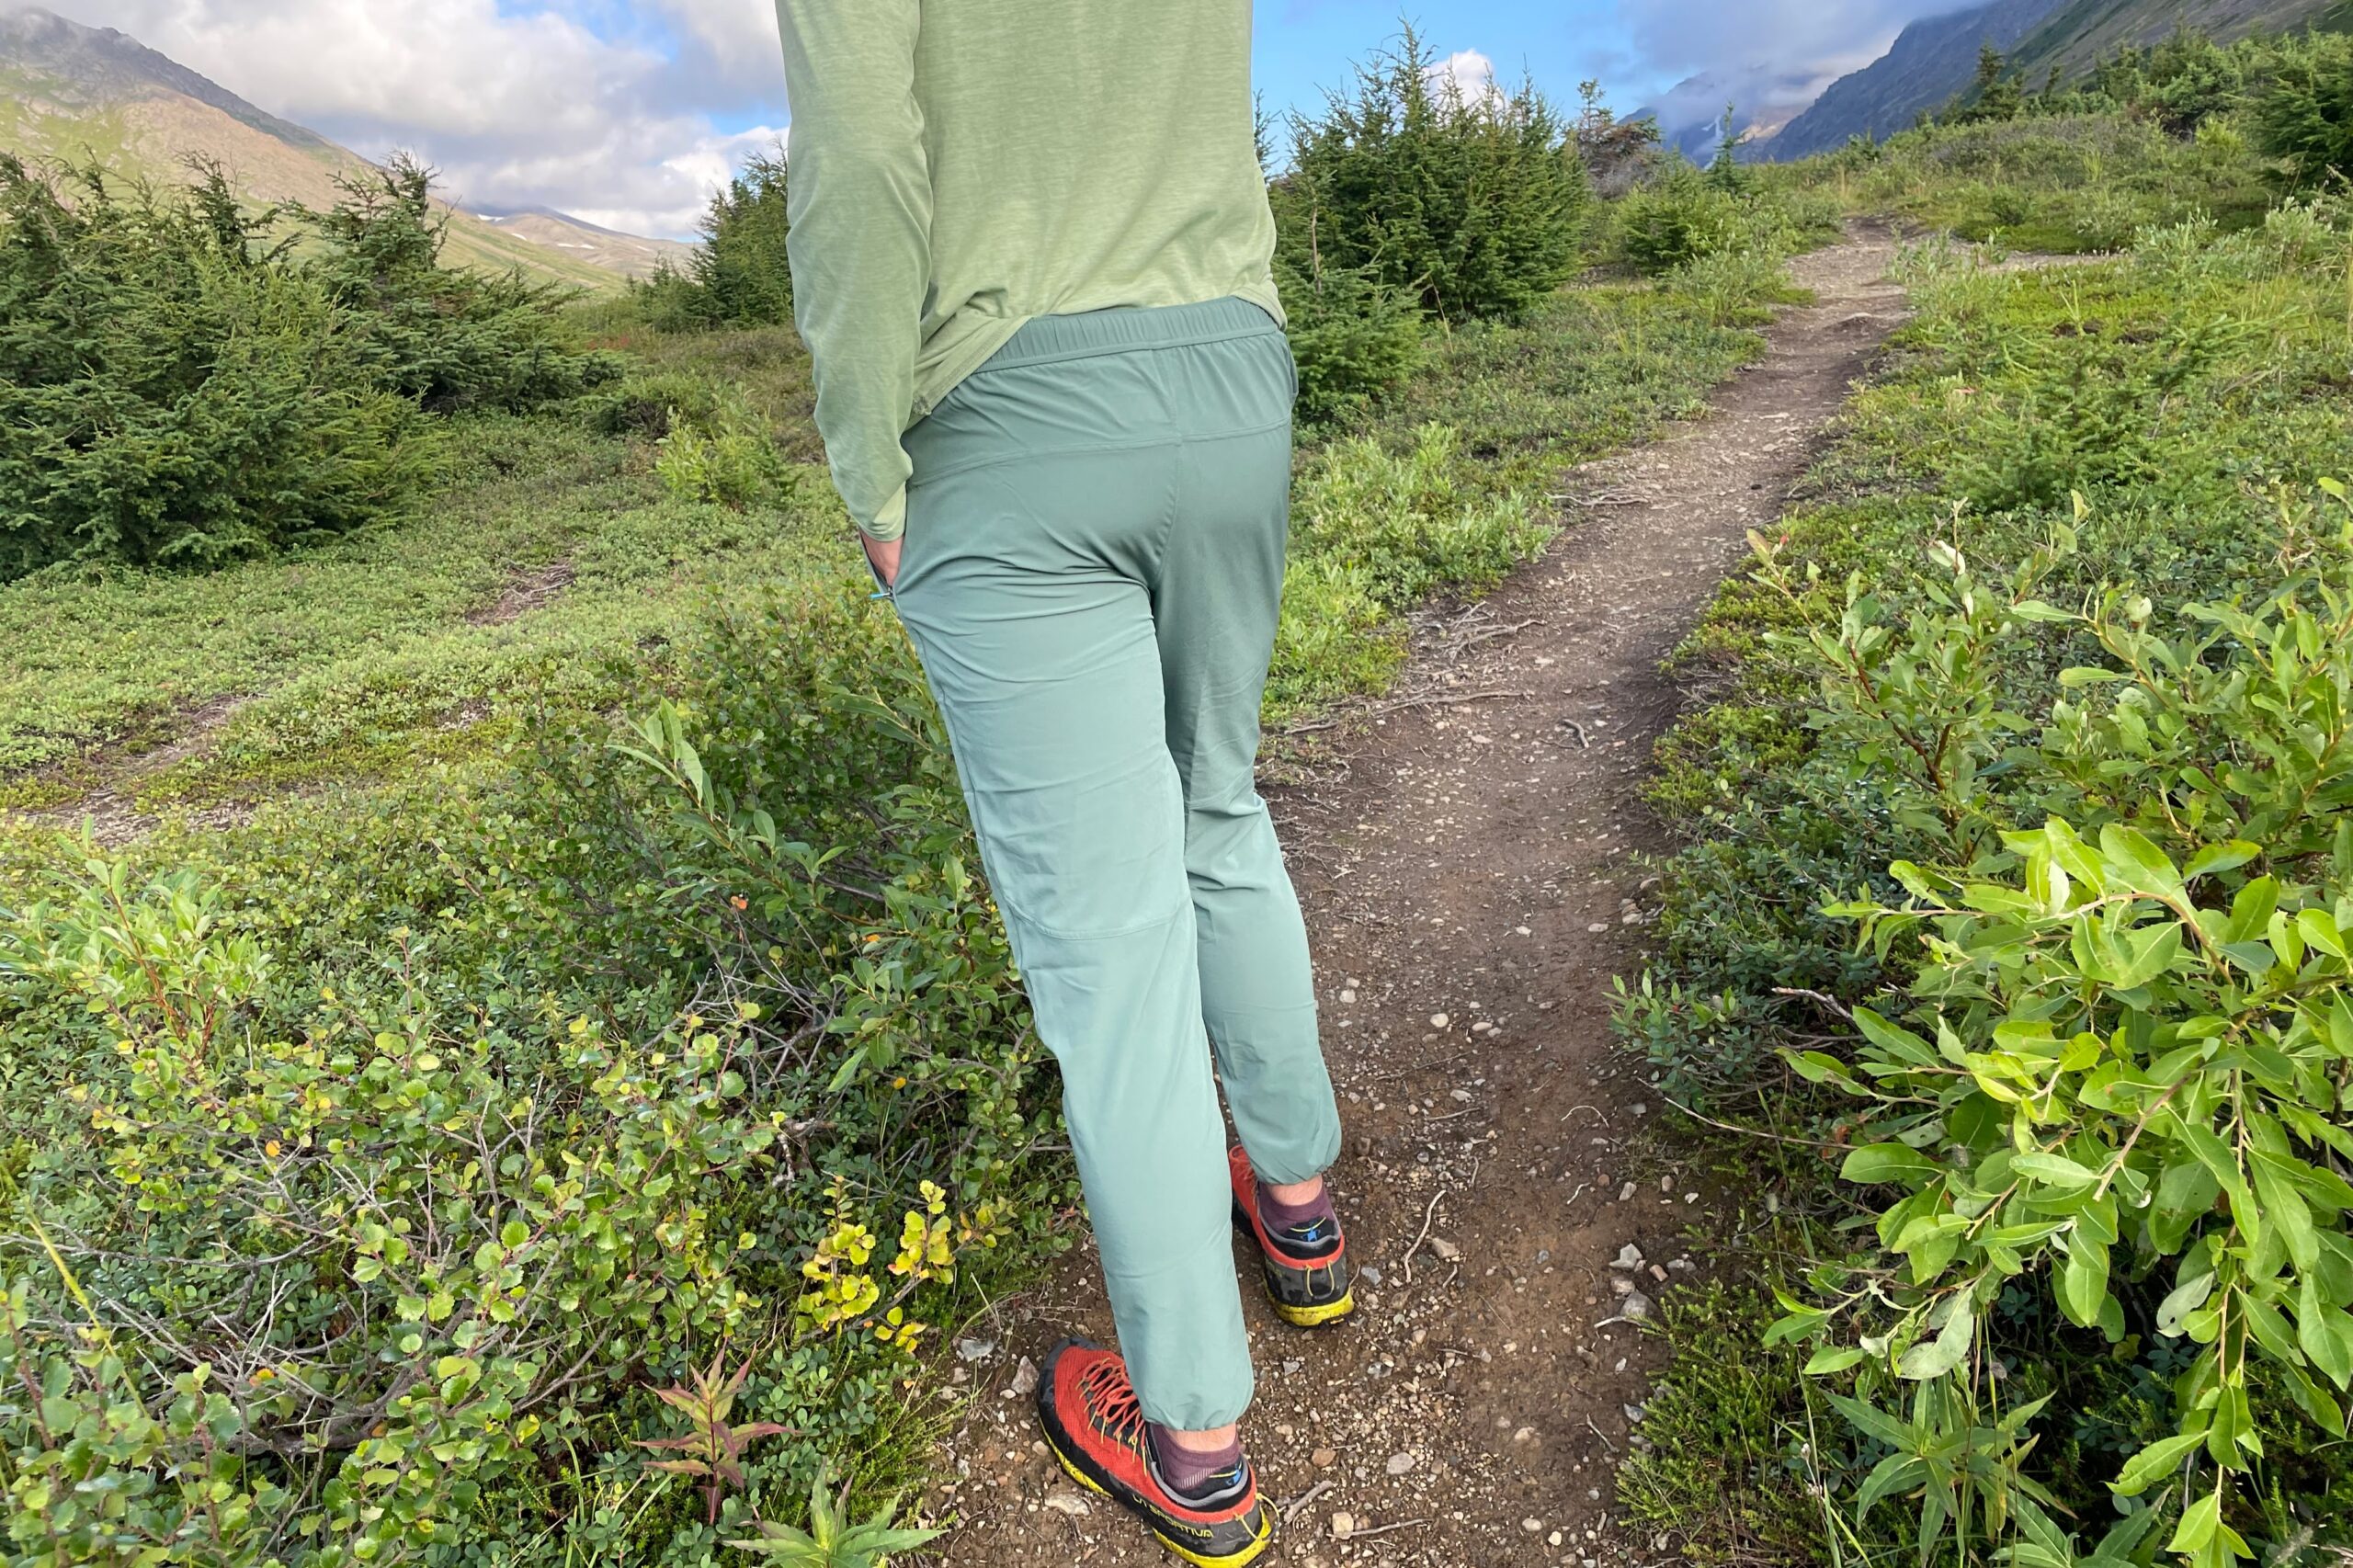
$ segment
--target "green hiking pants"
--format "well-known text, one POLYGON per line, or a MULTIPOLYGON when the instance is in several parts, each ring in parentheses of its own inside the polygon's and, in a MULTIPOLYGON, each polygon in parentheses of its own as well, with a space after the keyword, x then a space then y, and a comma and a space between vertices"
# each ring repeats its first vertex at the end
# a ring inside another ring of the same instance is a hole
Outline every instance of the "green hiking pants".
POLYGON ((1294 372, 1284 336, 1263 310, 1235 299, 1194 305, 1102 312, 1036 320, 905 436, 915 472, 895 598, 944 714, 989 876, 1045 1043, 1062 1064, 1065 1109, 1121 1344, 1147 1416, 1177 1430, 1212 1429, 1240 1418, 1254 1386, 1229 1231, 1230 1188, 1211 1052, 1243 1143, 1264 1180, 1293 1184, 1318 1176, 1337 1157, 1339 1119, 1320 1046, 1306 931, 1267 809, 1254 789, 1260 705, 1279 619, 1287 538, 1294 372))

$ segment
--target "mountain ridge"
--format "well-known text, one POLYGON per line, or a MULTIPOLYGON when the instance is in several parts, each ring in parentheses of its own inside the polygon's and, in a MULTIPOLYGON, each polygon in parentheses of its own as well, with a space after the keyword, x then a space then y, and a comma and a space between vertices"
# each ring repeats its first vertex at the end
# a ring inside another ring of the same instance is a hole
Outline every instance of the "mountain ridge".
POLYGON ((1981 46, 1985 43, 2007 51, 2064 7, 2070 0, 1995 0, 1915 21, 1904 29, 1887 53, 1875 62, 1832 84, 1807 110, 1791 120, 1764 151, 1776 160, 1799 158, 1839 147, 1857 134, 1880 139, 1910 126, 1921 112, 1940 108, 1973 81, 1981 46))
POLYGON ((2185 28, 2226 42, 2255 33, 2318 25, 2353 30, 2353 0, 1992 0, 1912 23, 1881 60, 1832 84, 1813 105, 1758 149, 1759 155, 1780 161, 1833 150, 1857 134, 1878 140, 1909 127, 1921 114, 1937 112, 1967 90, 1974 80, 1980 46, 1988 42, 2005 53, 2017 78, 2037 88, 2055 71, 2063 81, 2077 77, 2126 45, 2150 45, 2185 28))
POLYGON ((2203 32, 2224 43, 2256 33, 2292 31, 2313 24, 2353 31, 2353 5, 2342 0, 2075 0, 2019 43, 2010 62, 2022 80, 2038 87, 2054 68, 2064 81, 2079 75, 2125 46, 2150 46, 2182 29, 2203 32))
MULTIPOLYGON (((258 205, 292 201, 315 209, 332 205, 340 194, 335 182, 373 169, 370 161, 308 128, 274 115, 119 29, 89 27, 38 6, 0 10, 0 148, 40 161, 94 161, 119 176, 178 184, 191 161, 219 162, 242 197, 258 205)), ((508 226, 445 200, 449 262, 496 272, 518 267, 534 276, 601 291, 647 271, 676 244, 605 232, 564 214, 538 214, 529 225, 508 226)))

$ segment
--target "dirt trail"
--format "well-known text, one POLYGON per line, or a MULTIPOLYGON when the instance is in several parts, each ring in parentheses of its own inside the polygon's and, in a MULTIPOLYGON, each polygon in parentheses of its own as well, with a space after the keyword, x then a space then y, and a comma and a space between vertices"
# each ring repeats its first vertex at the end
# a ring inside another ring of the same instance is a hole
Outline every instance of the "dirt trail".
MULTIPOLYGON (((120 760, 103 753, 85 760, 97 780, 70 801, 20 812, 0 811, 0 824, 12 819, 76 833, 87 828, 95 844, 103 850, 119 849, 153 831, 162 818, 136 802, 142 787, 170 769, 209 755, 231 721, 252 699, 242 695, 212 699, 179 716, 173 740, 120 760)), ((188 813, 192 822, 202 825, 229 826, 249 815, 247 807, 219 806, 188 813)))
MULTIPOLYGON (((1427 628, 1399 701, 1336 747, 1324 778, 1272 794, 1315 938, 1328 1054, 1345 1102, 1347 1152, 1333 1176, 1363 1270, 1358 1317, 1322 1335, 1285 1328, 1249 1290, 1260 1393, 1246 1431, 1266 1487, 1291 1508, 1270 1561, 1301 1568, 1486 1568, 1540 1563, 1649 1564, 1671 1558, 1673 1542, 1630 1536, 1614 1519, 1614 1465, 1642 1438, 1634 1415, 1658 1353, 1624 1317, 1687 1287, 1700 1270, 1684 1237, 1722 1233, 1712 1200, 1646 1130, 1664 1106, 1609 1040, 1610 978, 1640 969, 1648 897, 1637 852, 1659 844, 1639 793, 1654 742, 1677 713, 1681 696, 1660 668, 1742 554, 1745 531, 1777 517, 1828 424, 1904 311, 1889 237, 1864 231, 1795 265, 1819 301, 1779 319, 1768 358, 1720 390, 1712 414, 1647 448, 1576 472, 1567 488, 1583 515, 1547 554, 1471 613, 1427 628), (1641 1266, 1612 1267, 1631 1244, 1641 1266)), ((948 1448, 963 1526, 943 1546, 947 1563, 1016 1568, 1167 1562, 1124 1513, 1068 1485, 1034 1442, 1021 1363, 1071 1333, 1110 1338, 1090 1252, 1079 1254, 1040 1291, 970 1332, 959 1373, 984 1393, 948 1448)))

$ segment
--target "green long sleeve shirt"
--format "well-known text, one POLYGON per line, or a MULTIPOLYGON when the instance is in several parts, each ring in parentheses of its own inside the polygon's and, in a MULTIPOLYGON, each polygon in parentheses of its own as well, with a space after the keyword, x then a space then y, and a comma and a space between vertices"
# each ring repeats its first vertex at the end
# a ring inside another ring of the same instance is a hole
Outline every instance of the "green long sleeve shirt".
POLYGON ((1251 0, 778 0, 791 116, 788 147, 790 251, 797 324, 813 359, 818 422, 837 485, 858 527, 879 541, 902 532, 910 466, 900 437, 1032 318, 1123 306, 1160 306, 1240 295, 1281 316, 1269 269, 1275 231, 1256 153, 1250 68, 1251 0))

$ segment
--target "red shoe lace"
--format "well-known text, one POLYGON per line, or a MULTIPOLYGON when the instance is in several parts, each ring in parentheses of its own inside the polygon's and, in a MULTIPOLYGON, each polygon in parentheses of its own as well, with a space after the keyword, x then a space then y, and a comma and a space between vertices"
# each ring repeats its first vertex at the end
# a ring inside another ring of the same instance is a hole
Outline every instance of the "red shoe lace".
POLYGON ((1089 1368, 1081 1375, 1080 1390, 1094 1426, 1111 1440, 1132 1449, 1140 1449, 1145 1439, 1145 1417, 1131 1381, 1118 1363, 1108 1359, 1089 1368))

